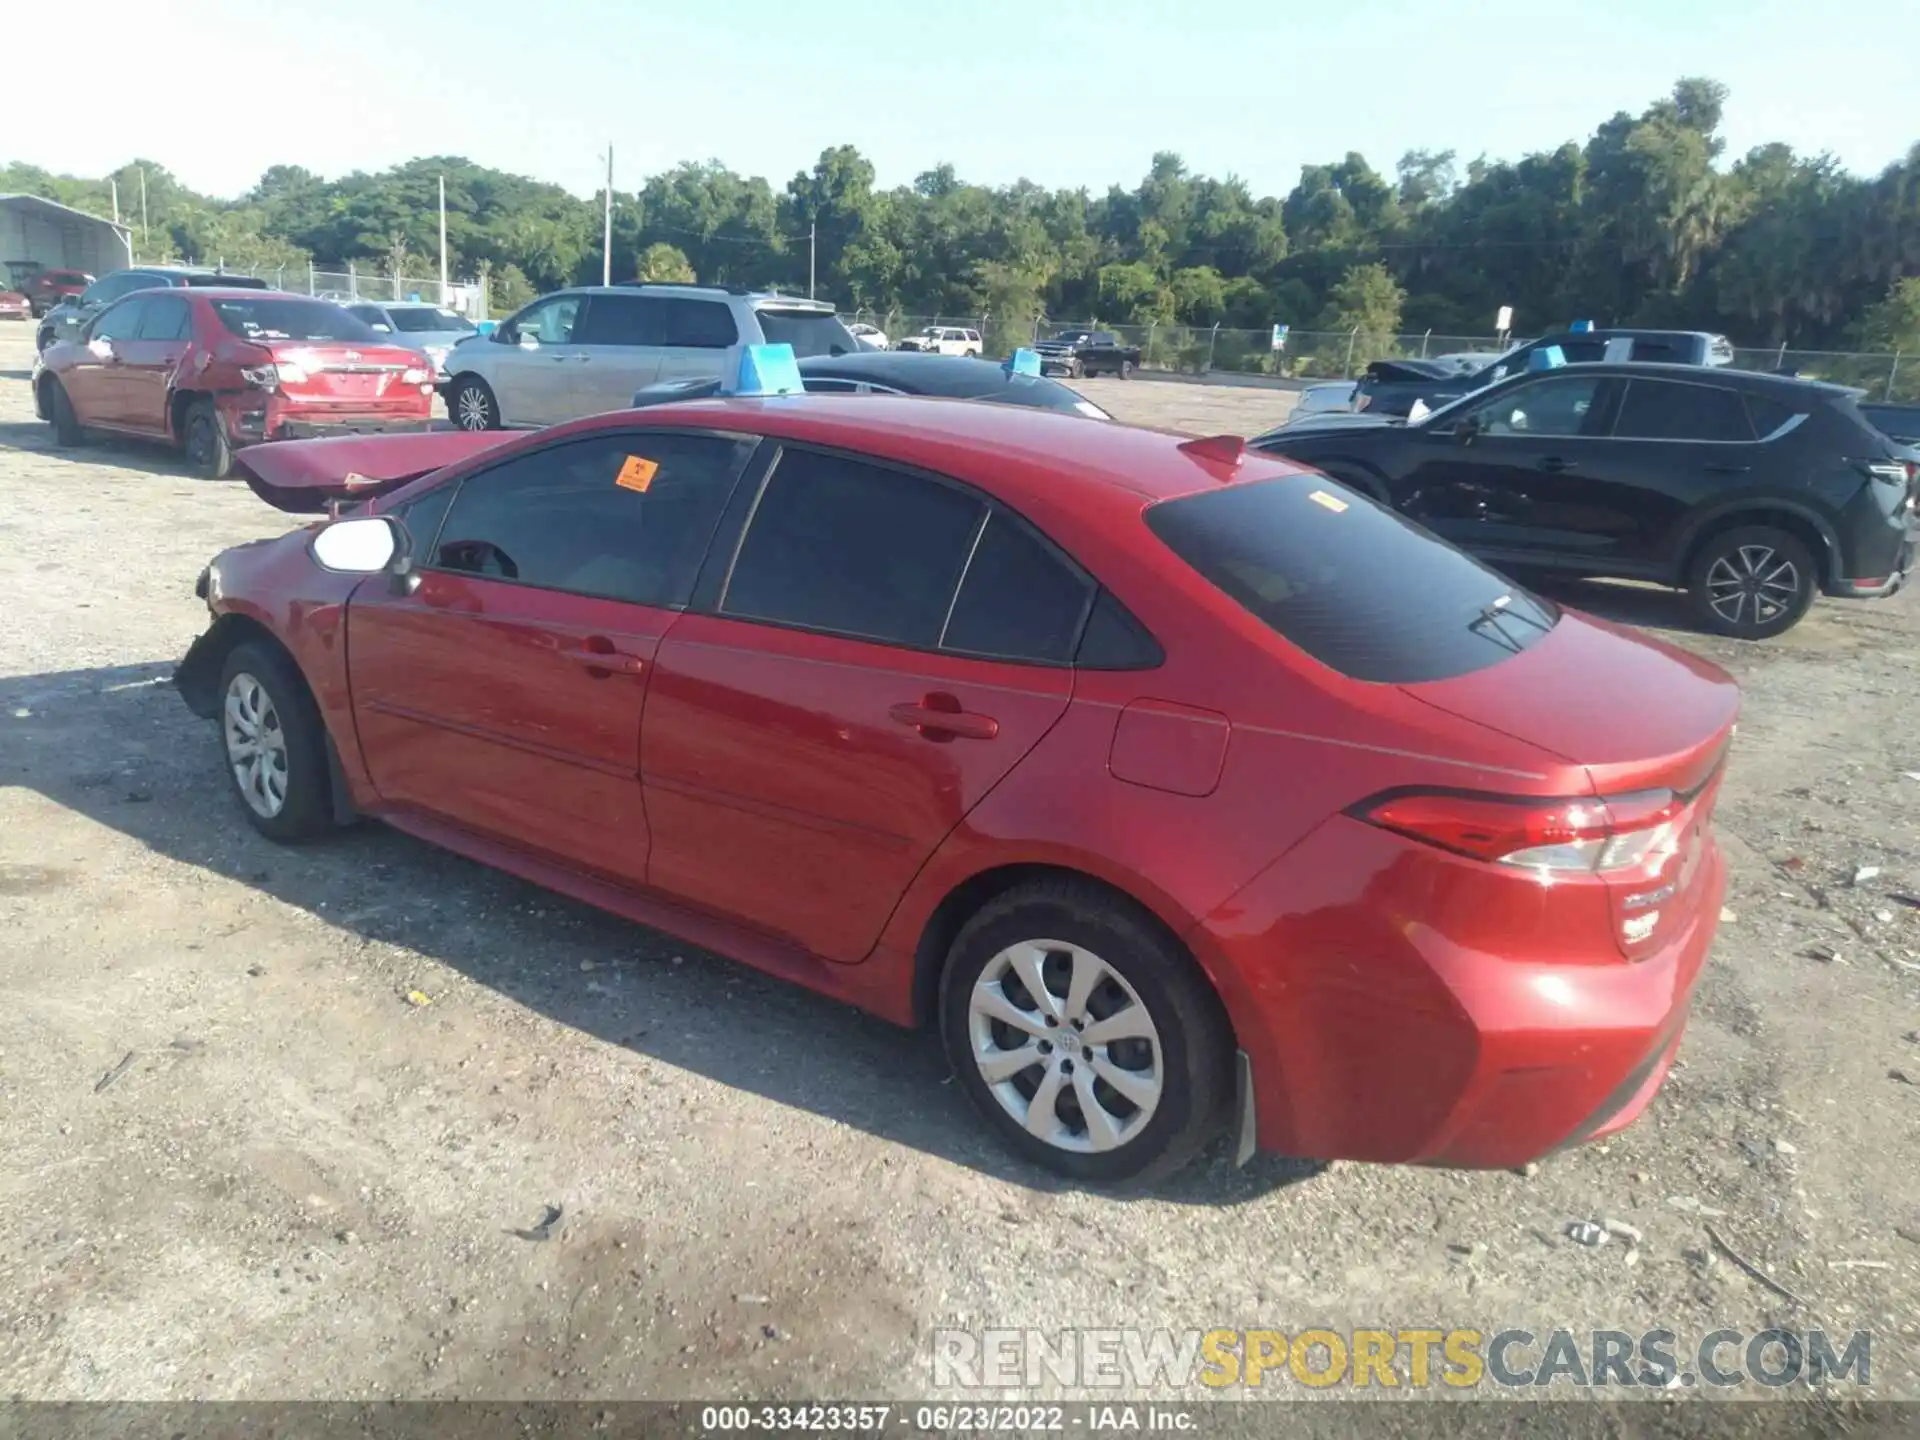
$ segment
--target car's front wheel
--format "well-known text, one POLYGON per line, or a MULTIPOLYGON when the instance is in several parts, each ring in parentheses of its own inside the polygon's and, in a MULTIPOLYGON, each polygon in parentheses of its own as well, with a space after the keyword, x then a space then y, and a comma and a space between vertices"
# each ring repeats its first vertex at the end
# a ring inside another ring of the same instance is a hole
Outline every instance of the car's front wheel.
POLYGON ((1118 377, 1122 380, 1127 380, 1131 378, 1136 367, 1132 361, 1123 359, 1118 368, 1118 377))
POLYGON ((1764 640, 1794 627, 1804 616, 1815 597, 1819 580, 1815 562, 1806 545, 1791 533, 1769 526, 1744 526, 1710 537, 1695 554, 1686 580, 1695 619, 1707 630, 1736 638, 1764 640))
POLYGON ((268 644, 250 641, 236 646, 227 657, 221 673, 221 739, 228 773, 253 827, 276 841, 291 843, 314 839, 332 827, 331 794, 323 724, 308 690, 289 658, 268 644))
POLYGON ((454 382, 449 393, 448 409, 456 426, 462 430, 478 432, 500 428, 500 415, 497 400, 487 383, 473 375, 465 375, 454 382))
POLYGON ((1170 1174, 1191 1159, 1221 1128, 1231 1093, 1232 1034, 1216 997, 1192 961, 1172 939, 1124 900, 1072 881, 1047 881, 1013 890, 989 903, 964 926, 951 948, 943 982, 941 1023, 950 1059, 972 1101, 1013 1149, 1035 1163, 1078 1180, 1100 1184, 1140 1184, 1170 1174))
POLYGON ((43 404, 48 418, 53 426, 56 443, 64 448, 82 444, 86 437, 86 432, 77 415, 64 385, 56 378, 49 376, 42 383, 44 390, 43 404))

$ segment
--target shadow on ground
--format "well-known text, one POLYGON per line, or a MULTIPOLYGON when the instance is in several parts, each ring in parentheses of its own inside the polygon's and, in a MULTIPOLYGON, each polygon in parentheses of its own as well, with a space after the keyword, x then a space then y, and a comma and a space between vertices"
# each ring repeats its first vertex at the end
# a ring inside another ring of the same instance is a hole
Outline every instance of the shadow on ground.
MULTIPOLYGON (((574 1029, 726 1084, 1040 1191, 1074 1187, 1011 1158, 984 1128, 955 1084, 935 1035, 908 1031, 370 823, 314 845, 283 849, 258 836, 244 818, 222 768, 215 727, 188 714, 171 684, 172 662, 155 662, 0 679, 0 774, 169 858, 235 880, 358 936, 410 948, 574 1029), (583 984, 583 960, 609 983, 583 984)), ((1319 1173, 1324 1166, 1263 1156, 1236 1171, 1224 1143, 1148 1197, 1204 1206, 1242 1204, 1319 1173)))

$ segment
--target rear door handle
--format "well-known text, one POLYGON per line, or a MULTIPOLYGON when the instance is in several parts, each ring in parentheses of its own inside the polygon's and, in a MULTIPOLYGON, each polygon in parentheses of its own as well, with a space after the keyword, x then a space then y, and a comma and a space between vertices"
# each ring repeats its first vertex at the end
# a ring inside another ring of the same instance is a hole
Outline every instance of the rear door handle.
POLYGON ((1541 470, 1550 473, 1561 473, 1573 468, 1573 462, 1560 457, 1549 456, 1540 460, 1537 467, 1541 470))
POLYGON ((1752 467, 1747 465, 1721 462, 1710 464, 1704 467, 1709 473, 1730 474, 1748 473, 1752 467))
POLYGON ((891 706, 888 714, 897 723, 917 729, 926 738, 940 740, 959 738, 990 740, 998 737, 998 719, 958 709, 958 702, 948 695, 929 695, 918 703, 902 703, 891 706))

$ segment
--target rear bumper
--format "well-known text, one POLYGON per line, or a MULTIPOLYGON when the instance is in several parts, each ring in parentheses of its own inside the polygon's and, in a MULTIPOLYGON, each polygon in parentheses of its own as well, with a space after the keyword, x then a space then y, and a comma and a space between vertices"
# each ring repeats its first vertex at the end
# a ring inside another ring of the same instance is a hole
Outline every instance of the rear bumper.
MULTIPOLYGON (((1662 948, 1632 963, 1612 952, 1604 931, 1591 955, 1520 943, 1507 950, 1476 947, 1427 903, 1407 909, 1393 893, 1360 891, 1358 915, 1337 904, 1298 912, 1292 898, 1242 893, 1209 939, 1233 983, 1223 985, 1245 1061, 1241 1095, 1241 1154, 1259 1150, 1318 1160, 1346 1159, 1465 1168, 1508 1168, 1618 1132, 1636 1120, 1657 1094, 1681 1042, 1694 986, 1714 938, 1725 888, 1725 864, 1716 844, 1703 846, 1685 920, 1662 948), (1253 918, 1285 911, 1297 916, 1263 928, 1253 918)), ((1341 874, 1369 869, 1357 851, 1326 857, 1341 874)), ((1306 883, 1295 893, 1327 895, 1326 884, 1306 883)))
POLYGON ((1828 582, 1822 589, 1826 595, 1836 598, 1872 599, 1889 597, 1902 589, 1913 573, 1916 555, 1916 538, 1911 532, 1895 557, 1891 573, 1884 578, 1871 577, 1864 579, 1839 579, 1828 582))

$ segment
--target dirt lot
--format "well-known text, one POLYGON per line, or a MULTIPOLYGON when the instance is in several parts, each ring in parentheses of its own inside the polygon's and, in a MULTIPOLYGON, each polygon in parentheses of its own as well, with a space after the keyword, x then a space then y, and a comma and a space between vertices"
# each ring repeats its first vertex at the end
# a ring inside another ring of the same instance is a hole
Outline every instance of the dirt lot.
MULTIPOLYGON (((222 780, 212 728, 189 717, 166 680, 204 619, 193 576, 217 548, 280 528, 243 485, 199 482, 160 452, 110 445, 60 452, 31 411, 25 333, 0 341, 0 1001, 0 1394, 52 1399, 924 1395, 935 1327, 1479 1326, 1872 1329, 1875 1390, 1920 1398, 1920 907, 1919 601, 1821 606, 1797 631, 1761 648, 1675 634, 1740 677, 1748 705, 1719 817, 1733 872, 1730 908, 1677 1072, 1645 1120, 1613 1143, 1552 1158, 1533 1176, 1209 1161, 1157 1196, 1123 1202, 1063 1188, 1007 1162, 971 1117, 933 1044, 374 827, 304 851, 276 849, 246 827, 222 780), (1585 1249, 1564 1237, 1569 1223, 1602 1216, 1636 1226, 1644 1240, 1585 1249), (1706 1226, 1805 1304, 1790 1303, 1713 1250, 1706 1226)), ((1084 389, 1127 419, 1207 431, 1260 429, 1287 404, 1271 392, 1109 380, 1084 389)), ((1662 630, 1681 622, 1669 596, 1590 585, 1557 596, 1662 630)))

